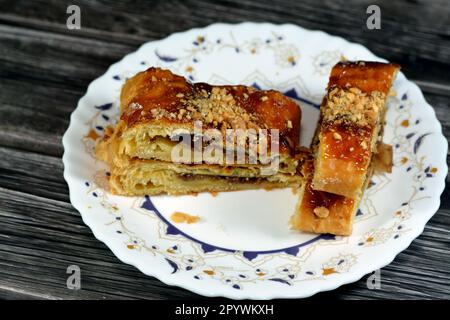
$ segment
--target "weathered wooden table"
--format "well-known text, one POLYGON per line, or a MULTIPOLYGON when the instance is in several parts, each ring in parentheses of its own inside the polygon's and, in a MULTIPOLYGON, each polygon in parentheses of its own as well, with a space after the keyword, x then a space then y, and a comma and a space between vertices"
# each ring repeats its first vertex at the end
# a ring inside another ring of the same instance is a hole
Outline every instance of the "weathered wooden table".
MULTIPOLYGON (((0 298, 77 299, 143 298, 158 299, 198 297, 189 291, 165 285, 156 279, 142 274, 134 268, 121 262, 99 241, 83 223, 78 212, 71 206, 63 174, 61 138, 69 123, 69 117, 90 82, 105 72, 108 66, 147 41, 162 38, 174 32, 218 22, 264 21, 278 23, 290 22, 311 29, 320 29, 363 44, 376 54, 401 64, 406 75, 420 86, 443 126, 444 134, 450 137, 450 5, 447 0, 429 1, 325 1, 319 4, 317 0, 298 1, 248 0, 210 2, 204 1, 143 1, 137 4, 130 1, 74 1, 81 9, 81 30, 68 30, 66 26, 66 9, 73 1, 30 1, 0 0, 0 298), (80 265, 82 272, 82 289, 77 291, 66 288, 66 268, 72 264, 80 265), (367 30, 366 25, 366 7, 374 2, 381 6, 381 30, 367 30)), ((369 290, 366 285, 367 277, 331 292, 318 294, 315 298, 359 299, 364 298, 414 299, 419 298, 450 298, 450 190, 447 186, 444 192, 440 209, 427 225, 423 234, 391 264, 381 270, 381 290, 369 290)))

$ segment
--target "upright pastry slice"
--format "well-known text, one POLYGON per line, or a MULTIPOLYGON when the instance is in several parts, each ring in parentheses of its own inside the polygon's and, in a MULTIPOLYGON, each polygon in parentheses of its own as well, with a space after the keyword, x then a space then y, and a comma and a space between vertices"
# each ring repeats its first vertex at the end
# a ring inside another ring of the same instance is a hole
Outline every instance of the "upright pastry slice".
POLYGON ((372 156, 376 151, 378 138, 382 134, 386 105, 386 100, 396 74, 399 69, 399 65, 374 62, 341 62, 333 67, 328 86, 328 92, 322 103, 320 119, 317 138, 313 150, 315 157, 314 165, 315 169, 312 184, 314 189, 344 196, 353 199, 358 198, 362 192, 369 168, 372 156))
POLYGON ((110 186, 113 193, 125 195, 181 194, 206 191, 212 192, 262 188, 298 187, 302 178, 296 174, 298 160, 294 154, 299 142, 300 108, 295 102, 279 92, 271 90, 265 91, 241 85, 231 86, 214 86, 203 83, 192 84, 182 77, 158 68, 150 68, 130 78, 124 85, 121 94, 121 117, 115 128, 107 131, 104 138, 97 144, 96 155, 110 165, 110 186), (270 171, 276 162, 275 170, 270 171))
POLYGON ((351 235, 353 220, 357 211, 365 189, 375 169, 390 172, 390 160, 392 156, 390 147, 381 143, 382 138, 386 98, 399 67, 397 65, 372 62, 340 62, 333 68, 328 87, 328 92, 322 103, 319 124, 311 147, 312 153, 302 168, 303 179, 295 214, 291 220, 292 227, 297 230, 318 233, 328 233, 338 235, 351 235))
POLYGON ((360 198, 356 199, 347 198, 343 196, 313 189, 312 180, 314 169, 314 160, 312 156, 306 161, 302 168, 302 173, 304 176, 299 194, 300 194, 299 200, 297 204, 295 213, 291 218, 291 224, 293 229, 301 231, 316 233, 326 233, 346 236, 351 234, 354 217, 359 206, 360 198))

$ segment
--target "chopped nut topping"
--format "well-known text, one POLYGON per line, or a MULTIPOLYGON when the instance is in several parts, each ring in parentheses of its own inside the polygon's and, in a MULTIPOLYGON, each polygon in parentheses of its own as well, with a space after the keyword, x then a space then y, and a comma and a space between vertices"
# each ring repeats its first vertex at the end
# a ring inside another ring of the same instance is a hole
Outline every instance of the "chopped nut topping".
MULTIPOLYGON (((129 115, 134 113, 137 109, 138 110, 143 109, 142 105, 138 103, 134 102, 133 102, 128 105, 128 107, 124 110, 125 114, 129 115)), ((141 111, 141 116, 142 114, 142 110, 141 111)))
POLYGON ((356 94, 360 94, 361 92, 361 90, 360 89, 355 87, 352 87, 348 90, 351 92, 356 94))
POLYGON ((335 132, 333 134, 333 138, 336 140, 342 140, 342 137, 339 133, 335 132))
POLYGON ((315 207, 313 211, 316 216, 320 218, 324 218, 328 217, 329 213, 329 211, 326 207, 322 206, 318 207, 315 207))
POLYGON ((153 108, 152 110, 151 108, 151 113, 154 118, 159 119, 163 118, 163 117, 167 118, 174 119, 176 118, 176 114, 173 112, 169 112, 165 109, 159 108, 153 108))
MULTIPOLYGON (((268 127, 269 125, 280 126, 279 122, 273 123, 266 123, 268 106, 261 108, 253 104, 262 104, 263 101, 271 102, 272 92, 262 91, 257 91, 253 87, 239 86, 212 86, 205 84, 183 84, 181 79, 176 81, 168 77, 164 79, 162 76, 155 75, 151 75, 151 81, 161 82, 166 81, 171 82, 168 84, 161 84, 161 88, 154 88, 160 93, 167 93, 156 98, 152 101, 146 102, 147 116, 151 116, 155 120, 159 120, 163 118, 172 119, 181 122, 189 122, 198 121, 202 122, 205 127, 213 127, 222 131, 229 129, 252 129, 256 130, 263 129, 273 129, 268 127)), ((285 130, 295 128, 292 119, 287 112, 288 116, 282 120, 286 122, 285 130)), ((274 103, 278 102, 278 94, 274 98, 274 103)))
POLYGON ((293 128, 292 121, 291 120, 287 120, 286 126, 288 127, 286 128, 292 129, 293 128))
POLYGON ((142 106, 142 105, 139 104, 139 103, 131 102, 133 103, 129 104, 128 109, 131 110, 135 110, 144 108, 142 106))
MULTIPOLYGON (((260 129, 256 116, 249 113, 243 108, 239 106, 233 95, 228 92, 226 88, 217 87, 213 87, 210 93, 203 89, 192 96, 181 93, 177 93, 176 97, 181 98, 180 103, 184 106, 176 114, 172 115, 166 111, 160 108, 152 109, 152 115, 158 119, 164 117, 181 120, 183 119, 192 120, 200 120, 208 124, 212 124, 215 126, 220 126, 220 130, 233 129, 260 129)), ((248 93, 243 94, 248 96, 248 93)))
POLYGON ((366 150, 368 148, 367 143, 366 141, 362 141, 360 144, 363 149, 366 150))
POLYGON ((369 93, 365 93, 355 87, 351 87, 347 89, 339 88, 335 88, 331 89, 327 96, 327 100, 322 110, 324 121, 328 122, 332 122, 336 124, 348 123, 360 126, 375 125, 380 118, 381 114, 380 111, 384 109, 386 95, 384 93, 376 91, 369 93))

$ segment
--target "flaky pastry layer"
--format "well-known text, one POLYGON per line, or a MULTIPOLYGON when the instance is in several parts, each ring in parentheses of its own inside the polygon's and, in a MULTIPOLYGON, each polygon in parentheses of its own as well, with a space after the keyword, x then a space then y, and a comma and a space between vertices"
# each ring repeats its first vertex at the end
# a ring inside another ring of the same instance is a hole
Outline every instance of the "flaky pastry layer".
POLYGON ((300 178, 296 173, 299 161, 295 155, 298 147, 301 112, 297 104, 277 91, 270 90, 266 91, 240 85, 232 86, 213 86, 203 83, 192 84, 182 77, 158 68, 150 68, 130 78, 124 85, 121 94, 121 116, 117 126, 106 129, 104 138, 97 143, 96 152, 98 158, 108 163, 110 167, 110 185, 113 193, 127 195, 158 194, 164 193, 178 194, 207 191, 227 191, 244 189, 298 187, 300 178), (256 149, 256 158, 249 148, 250 138, 244 138, 244 143, 230 147, 225 138, 229 129, 247 131, 266 135, 269 149, 265 159, 261 160, 261 149, 256 149), (189 156, 182 159, 174 159, 174 151, 181 143, 173 137, 180 133, 194 139, 201 139, 200 145, 189 142, 189 156), (230 150, 245 150, 241 155, 244 162, 228 161, 226 157, 230 150), (277 155, 270 147, 275 140, 271 132, 275 129, 279 134, 279 142, 275 144, 279 152, 277 155), (213 143, 208 139, 212 133, 221 133, 224 139, 213 143), (266 173, 276 160, 278 171, 273 173, 266 173), (219 146, 214 154, 205 152, 210 146, 219 146), (196 151, 201 153, 200 163, 194 156, 196 151), (223 158, 216 157, 219 153, 223 158))
POLYGON ((321 113, 316 141, 314 146, 315 160, 314 166, 315 170, 312 183, 314 189, 340 195, 354 199, 358 198, 363 189, 372 157, 376 150, 378 141, 382 134, 386 109, 386 102, 391 85, 399 68, 398 65, 373 62, 342 62, 333 67, 328 86, 328 91, 321 106, 321 113))

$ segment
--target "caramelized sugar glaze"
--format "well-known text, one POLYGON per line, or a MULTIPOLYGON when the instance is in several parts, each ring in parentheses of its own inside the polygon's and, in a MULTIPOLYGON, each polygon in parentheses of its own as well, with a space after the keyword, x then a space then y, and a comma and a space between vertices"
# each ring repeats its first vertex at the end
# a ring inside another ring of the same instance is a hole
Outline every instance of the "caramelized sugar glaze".
POLYGON ((370 140, 373 130, 369 127, 360 127, 349 125, 341 125, 323 124, 322 135, 322 143, 324 143, 324 158, 338 158, 343 160, 352 162, 357 170, 365 170, 370 159, 370 152, 368 148, 363 148, 362 141, 370 140), (339 140, 336 141, 335 135, 339 134, 339 140))
POLYGON ((328 86, 329 90, 335 87, 344 88, 355 87, 366 93, 377 91, 387 94, 391 87, 397 71, 400 67, 398 64, 390 63, 389 64, 376 62, 356 61, 358 62, 343 61, 345 62, 340 62, 333 67, 331 73, 328 86))
POLYGON ((278 129, 280 137, 280 152, 288 151, 293 155, 298 147, 301 117, 301 111, 299 107, 293 100, 274 90, 257 90, 252 87, 240 85, 213 86, 205 83, 190 83, 183 77, 174 74, 170 71, 152 67, 139 73, 124 84, 121 95, 121 120, 129 127, 157 120, 161 122, 188 124, 197 121, 202 121, 204 129, 212 128, 221 130, 228 129, 278 129))
POLYGON ((315 189, 354 198, 359 197, 372 156, 376 150, 377 139, 382 136, 384 118, 386 111, 386 100, 399 66, 394 64, 356 61, 358 62, 341 62, 335 65, 332 69, 326 95, 323 99, 319 124, 320 130, 316 144, 312 146, 316 150, 315 171, 313 185, 315 189))
POLYGON ((300 205, 300 210, 312 213, 315 208, 323 207, 328 209, 332 215, 336 215, 340 212, 346 212, 350 209, 353 208, 355 200, 343 196, 330 193, 324 191, 314 190, 312 186, 312 172, 314 172, 314 165, 312 159, 305 162, 303 171, 305 176, 304 182, 305 186, 302 201, 300 205))

